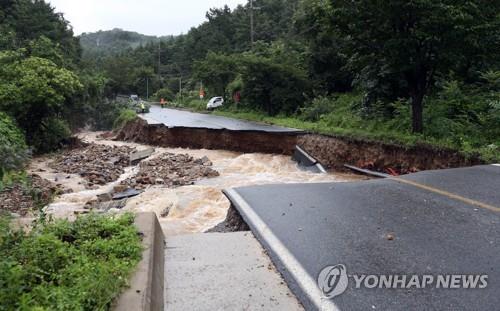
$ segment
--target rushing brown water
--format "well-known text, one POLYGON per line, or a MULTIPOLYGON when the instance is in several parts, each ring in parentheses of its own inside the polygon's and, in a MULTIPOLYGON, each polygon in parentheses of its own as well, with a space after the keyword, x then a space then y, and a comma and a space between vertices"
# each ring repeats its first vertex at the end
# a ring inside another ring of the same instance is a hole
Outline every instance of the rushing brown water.
MULTIPOLYGON (((228 200, 222 193, 222 189, 242 186, 281 183, 339 182, 360 179, 356 176, 344 174, 317 174, 301 170, 289 156, 262 154, 244 154, 233 152, 217 150, 197 150, 174 148, 156 148, 153 158, 164 152, 179 153, 186 153, 196 157, 207 156, 213 163, 213 168, 220 173, 219 177, 200 180, 193 185, 169 189, 158 186, 151 187, 139 196, 130 199, 122 210, 112 211, 116 212, 133 211, 131 212, 152 211, 158 215, 164 232, 169 235, 182 234, 205 231, 223 221, 230 204, 228 200), (167 212, 169 216, 163 217, 167 212)), ((82 208, 90 200, 95 199, 98 194, 108 192, 122 180, 135 174, 137 168, 127 168, 125 173, 116 182, 103 186, 96 190, 84 190, 79 183, 80 177, 72 175, 66 179, 67 174, 59 174, 47 168, 45 159, 41 159, 32 163, 32 170, 43 177, 53 181, 57 176, 58 182, 74 190, 74 193, 59 196, 54 202, 47 207, 47 212, 57 217, 73 217, 74 211, 82 208), (47 171, 38 172, 40 168, 47 171)), ((142 149, 148 148, 148 146, 130 143, 96 139, 98 133, 85 133, 80 137, 88 142, 111 145, 127 145, 142 149)))

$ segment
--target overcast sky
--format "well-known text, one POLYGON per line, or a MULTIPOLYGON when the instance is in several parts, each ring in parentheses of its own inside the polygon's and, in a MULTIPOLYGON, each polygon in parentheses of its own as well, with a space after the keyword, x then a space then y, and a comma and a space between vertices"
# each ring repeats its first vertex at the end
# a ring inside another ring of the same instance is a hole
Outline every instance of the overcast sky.
POLYGON ((48 0, 56 10, 56 12, 63 12, 66 19, 70 21, 75 33, 79 35, 83 32, 94 32, 100 30, 109 30, 115 28, 120 28, 149 35, 175 35, 186 32, 192 27, 201 24, 205 19, 205 12, 214 7, 223 7, 226 3, 232 10, 239 4, 245 4, 248 0, 48 0))

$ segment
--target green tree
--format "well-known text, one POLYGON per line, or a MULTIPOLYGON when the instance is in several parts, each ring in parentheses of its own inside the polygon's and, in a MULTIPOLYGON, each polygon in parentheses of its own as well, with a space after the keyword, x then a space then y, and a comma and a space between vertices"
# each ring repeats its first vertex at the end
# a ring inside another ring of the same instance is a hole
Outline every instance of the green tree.
POLYGON ((67 65, 73 67, 79 62, 81 50, 78 39, 73 36, 73 32, 68 21, 64 19, 62 15, 54 12, 54 8, 47 1, 41 0, 2 0, 0 3, 0 50, 16 50, 16 49, 29 46, 31 41, 36 41, 43 36, 47 38, 58 45, 67 65))
POLYGON ((51 60, 35 57, 26 58, 18 52, 6 52, 0 52, 0 109, 15 118, 18 123, 25 131, 28 142, 32 143, 36 133, 46 127, 46 119, 58 116, 63 110, 66 101, 80 91, 82 86, 75 74, 68 70, 58 67, 51 60))
POLYGON ((167 101, 170 102, 173 100, 174 100, 175 96, 173 92, 168 88, 163 88, 159 90, 154 94, 154 96, 158 102, 159 101, 162 99, 162 98, 167 101))
POLYGON ((360 0, 331 0, 327 1, 311 0, 310 17, 330 26, 330 34, 343 40, 344 53, 350 56, 349 60, 352 68, 358 72, 359 79, 367 84, 377 85, 372 81, 383 80, 394 80, 399 81, 397 88, 411 99, 412 113, 412 131, 419 133, 423 131, 423 108, 424 98, 435 81, 436 76, 448 74, 452 70, 467 62, 473 62, 478 64, 475 68, 488 58, 488 54, 499 49, 498 40, 493 40, 498 33, 498 13, 500 9, 499 1, 478 1, 426 0, 407 1, 399 0, 384 1, 360 0))
POLYGON ((29 155, 23 134, 16 126, 12 119, 4 113, 0 112, 0 185, 1 185, 4 174, 10 171, 21 170, 29 155))
POLYGON ((306 99, 305 94, 308 93, 309 87, 305 73, 293 66, 275 63, 272 59, 251 55, 247 55, 243 60, 242 71, 242 81, 243 85, 242 98, 249 106, 265 111, 270 115, 275 115, 281 112, 287 114, 295 113, 300 106, 303 105, 306 99))
POLYGON ((236 76, 238 72, 238 62, 236 57, 210 52, 203 61, 196 62, 194 66, 195 70, 194 75, 195 79, 203 81, 204 84, 208 89, 212 95, 221 96, 225 96, 225 91, 226 87, 236 76))

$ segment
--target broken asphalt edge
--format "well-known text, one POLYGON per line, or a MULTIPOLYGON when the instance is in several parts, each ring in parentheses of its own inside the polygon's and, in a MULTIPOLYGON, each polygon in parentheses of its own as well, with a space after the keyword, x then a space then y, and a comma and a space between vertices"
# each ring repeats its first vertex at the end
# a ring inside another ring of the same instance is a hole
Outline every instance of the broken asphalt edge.
POLYGON ((354 166, 346 164, 344 164, 344 167, 349 169, 355 172, 366 175, 374 177, 382 178, 386 178, 393 177, 391 175, 375 171, 361 168, 354 166))
POLYGON ((130 280, 130 287, 120 294, 113 306, 112 310, 119 311, 160 311, 164 310, 164 263, 165 239, 159 222, 155 213, 151 212, 137 214, 135 218, 135 225, 142 236, 142 248, 143 246, 142 258, 137 267, 130 280))
MULTIPOLYGON (((191 126, 169 125, 153 118, 148 116, 137 114, 139 118, 147 122, 148 125, 155 126, 162 126, 171 129, 177 128, 184 129, 194 129, 215 130, 219 130, 232 132, 265 133, 291 134, 302 135, 307 134, 306 130, 284 127, 280 126, 261 122, 251 121, 246 120, 242 119, 236 119, 234 120, 247 121, 253 123, 266 126, 271 126, 280 127, 284 129, 282 130, 276 131, 260 129, 232 129, 221 126, 216 127, 202 126, 197 126, 195 127, 191 126)), ((197 114, 205 114, 201 112, 194 112, 189 110, 185 110, 171 107, 168 109, 176 110, 185 111, 197 114)), ((220 117, 234 119, 229 117, 219 116, 220 117)))
POLYGON ((309 275, 301 264, 250 206, 237 192, 235 189, 225 189, 223 192, 240 214, 243 219, 248 225, 258 240, 268 252, 268 254, 278 270, 282 275, 290 288, 304 306, 306 310, 318 310, 327 311, 340 310, 330 299, 324 298, 313 276, 309 275))
POLYGON ((312 170, 315 172, 320 173, 327 173, 325 169, 321 163, 316 159, 308 153, 301 147, 297 145, 295 145, 293 154, 292 159, 296 161, 299 165, 312 170))

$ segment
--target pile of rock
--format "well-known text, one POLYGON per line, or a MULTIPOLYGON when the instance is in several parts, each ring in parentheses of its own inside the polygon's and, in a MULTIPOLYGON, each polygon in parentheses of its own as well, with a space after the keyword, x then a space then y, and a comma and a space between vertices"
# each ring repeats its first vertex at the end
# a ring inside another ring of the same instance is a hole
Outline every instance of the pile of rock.
POLYGON ((21 216, 25 216, 31 212, 37 212, 38 209, 50 203, 55 195, 63 193, 63 189, 47 180, 44 179, 37 175, 32 175, 28 177, 28 184, 20 183, 16 183, 11 186, 5 188, 0 194, 0 210, 7 211, 21 216))
POLYGON ((186 154, 180 154, 164 153, 158 157, 147 161, 141 162, 139 171, 135 177, 124 180, 121 184, 133 189, 144 189, 149 185, 162 185, 166 187, 174 187, 193 184, 193 182, 202 178, 207 178, 219 176, 219 173, 211 168, 212 162, 206 157, 196 159, 186 154))
POLYGON ((103 185, 118 179, 120 175, 124 173, 124 168, 130 165, 129 160, 129 154, 136 149, 125 146, 111 146, 96 144, 90 144, 89 146, 64 152, 64 153, 56 158, 50 165, 51 168, 61 172, 73 174, 78 174, 88 181, 88 188, 97 185, 103 185))

